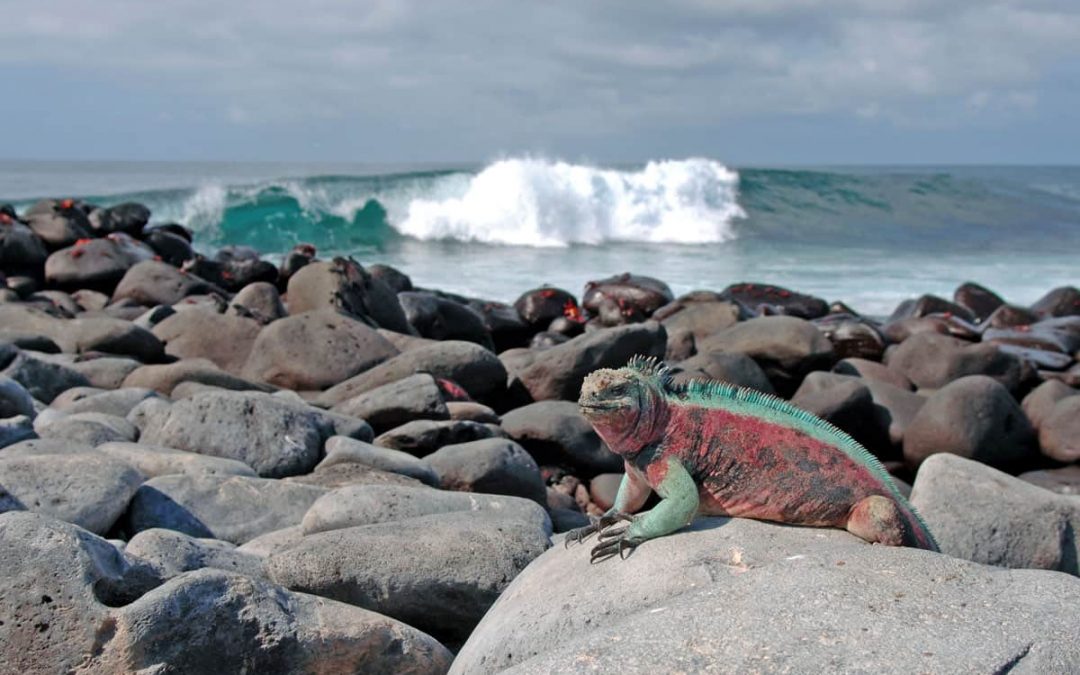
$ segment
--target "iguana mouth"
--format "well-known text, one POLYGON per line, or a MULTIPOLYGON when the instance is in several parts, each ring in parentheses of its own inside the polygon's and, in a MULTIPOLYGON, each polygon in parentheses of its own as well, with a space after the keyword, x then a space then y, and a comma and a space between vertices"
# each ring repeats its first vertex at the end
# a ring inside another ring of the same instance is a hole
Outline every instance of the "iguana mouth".
POLYGON ((579 407, 588 410, 612 410, 621 407, 617 405, 610 405, 590 403, 579 403, 579 407))

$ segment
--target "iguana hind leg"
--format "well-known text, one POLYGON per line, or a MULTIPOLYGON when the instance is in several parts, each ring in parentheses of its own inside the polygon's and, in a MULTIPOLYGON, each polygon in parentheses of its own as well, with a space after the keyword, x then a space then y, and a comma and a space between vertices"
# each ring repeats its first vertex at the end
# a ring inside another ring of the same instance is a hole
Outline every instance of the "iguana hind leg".
POLYGON ((881 495, 872 495, 861 500, 854 505, 849 513, 845 528, 851 533, 869 542, 902 547, 909 538, 905 519, 897 503, 893 500, 881 495))

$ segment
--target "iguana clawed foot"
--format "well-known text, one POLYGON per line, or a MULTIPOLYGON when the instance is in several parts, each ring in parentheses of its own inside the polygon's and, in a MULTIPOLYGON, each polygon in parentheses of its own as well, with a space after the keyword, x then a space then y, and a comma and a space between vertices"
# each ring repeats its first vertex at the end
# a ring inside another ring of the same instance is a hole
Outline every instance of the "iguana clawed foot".
POLYGON ((617 555, 624 560, 627 554, 645 540, 638 537, 628 536, 630 525, 618 528, 611 528, 600 533, 597 545, 592 549, 590 563, 601 562, 617 555))
POLYGON ((589 525, 569 531, 566 535, 564 542, 564 546, 568 548, 571 543, 582 543, 595 533, 603 530, 620 521, 632 521, 634 516, 624 513, 603 514, 600 518, 594 518, 589 525))

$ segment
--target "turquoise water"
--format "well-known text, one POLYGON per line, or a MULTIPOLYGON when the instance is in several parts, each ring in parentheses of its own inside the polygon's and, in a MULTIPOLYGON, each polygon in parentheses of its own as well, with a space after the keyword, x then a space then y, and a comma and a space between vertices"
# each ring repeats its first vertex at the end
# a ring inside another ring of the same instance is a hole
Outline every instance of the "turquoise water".
POLYGON ((321 255, 349 254, 364 262, 382 262, 401 267, 417 284, 505 301, 540 283, 554 283, 579 294, 586 280, 631 270, 665 279, 677 293, 745 280, 773 282, 845 302, 866 313, 885 314, 903 298, 928 291, 947 295, 963 280, 982 282, 1016 302, 1028 303, 1055 285, 1080 283, 1077 252, 1080 241, 1080 167, 856 167, 817 169, 729 168, 707 159, 676 160, 631 166, 597 167, 517 157, 481 166, 422 166, 141 163, 0 163, 0 199, 24 206, 41 196, 80 196, 105 205, 134 199, 150 205, 156 222, 178 221, 195 230, 197 246, 208 251, 225 244, 246 244, 274 257, 299 242, 315 243, 321 255))

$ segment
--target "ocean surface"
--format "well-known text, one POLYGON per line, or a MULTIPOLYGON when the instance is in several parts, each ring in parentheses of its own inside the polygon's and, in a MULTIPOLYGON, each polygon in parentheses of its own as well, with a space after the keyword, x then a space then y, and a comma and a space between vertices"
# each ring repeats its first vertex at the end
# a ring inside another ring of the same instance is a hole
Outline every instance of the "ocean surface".
POLYGON ((959 283, 970 279, 998 291, 1012 302, 1029 303, 1053 286, 1080 283, 1080 167, 912 167, 738 168, 705 158, 656 160, 636 165, 604 166, 519 157, 478 165, 271 164, 0 161, 0 202, 11 202, 21 209, 42 197, 79 197, 104 205, 137 200, 153 209, 153 222, 180 222, 196 232, 196 247, 208 252, 225 244, 248 244, 274 259, 301 241, 316 245, 320 256, 351 255, 363 263, 387 262, 410 274, 415 284, 508 302, 529 288, 550 283, 580 294, 585 281, 628 271, 659 277, 678 294, 695 289, 718 289, 737 281, 771 282, 847 303, 868 314, 887 314, 904 298, 930 292, 948 296, 959 283))

